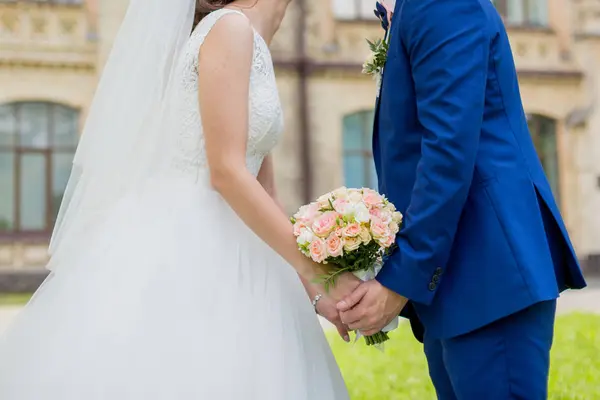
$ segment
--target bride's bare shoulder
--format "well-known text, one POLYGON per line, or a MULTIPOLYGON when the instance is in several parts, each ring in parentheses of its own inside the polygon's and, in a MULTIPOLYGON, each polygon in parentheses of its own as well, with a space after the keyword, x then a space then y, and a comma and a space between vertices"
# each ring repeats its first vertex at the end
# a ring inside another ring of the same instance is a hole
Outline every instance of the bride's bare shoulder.
MULTIPOLYGON (((219 57, 222 62, 226 62, 224 57, 231 58, 236 58, 251 55, 253 50, 254 36, 254 30, 248 18, 239 12, 226 12, 216 16, 217 19, 211 24, 213 25, 207 34, 199 57, 214 56, 219 57)), ((211 14, 206 18, 211 18, 211 14)))

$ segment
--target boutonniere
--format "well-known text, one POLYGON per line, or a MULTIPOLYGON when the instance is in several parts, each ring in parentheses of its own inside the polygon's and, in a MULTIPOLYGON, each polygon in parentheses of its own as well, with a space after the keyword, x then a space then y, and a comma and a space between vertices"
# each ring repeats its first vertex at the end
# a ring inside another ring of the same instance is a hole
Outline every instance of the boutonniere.
POLYGON ((374 11, 375 16, 379 19, 385 32, 383 39, 378 39, 374 41, 367 40, 371 53, 363 65, 363 73, 371 76, 378 81, 378 87, 380 83, 389 48, 389 34, 393 13, 392 9, 389 4, 383 1, 381 2, 376 2, 376 8, 374 11))

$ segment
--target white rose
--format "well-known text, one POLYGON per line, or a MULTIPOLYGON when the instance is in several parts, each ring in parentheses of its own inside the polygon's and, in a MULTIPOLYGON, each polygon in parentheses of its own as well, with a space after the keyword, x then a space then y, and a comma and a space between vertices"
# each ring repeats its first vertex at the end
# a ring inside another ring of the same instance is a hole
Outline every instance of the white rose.
POLYGON ((348 195, 349 201, 353 203, 357 203, 362 202, 362 193, 358 190, 357 190, 353 189, 355 190, 350 190, 348 195))
POLYGON ((368 208, 363 203, 359 203, 354 206, 354 217, 357 222, 362 223, 366 223, 370 221, 370 214, 368 208))
POLYGON ((340 209, 342 210, 338 211, 343 217, 350 218, 354 216, 355 212, 356 204, 351 203, 347 203, 340 209))
POLYGON ((297 243, 302 246, 302 245, 306 245, 312 242, 314 235, 310 230, 305 228, 301 230, 299 235, 297 238, 297 243))
POLYGON ((332 192, 333 196, 337 199, 347 199, 348 197, 348 191, 346 187, 340 187, 332 192))

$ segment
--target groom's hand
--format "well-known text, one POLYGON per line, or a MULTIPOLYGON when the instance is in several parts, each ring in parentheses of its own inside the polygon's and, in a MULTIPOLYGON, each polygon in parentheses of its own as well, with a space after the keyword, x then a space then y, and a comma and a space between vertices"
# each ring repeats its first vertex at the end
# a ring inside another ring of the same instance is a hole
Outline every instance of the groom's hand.
POLYGON ((408 299, 388 289, 375 280, 371 280, 362 284, 351 294, 338 303, 337 307, 340 313, 341 321, 352 330, 357 330, 367 336, 372 335, 381 331, 386 326, 396 317, 397 317, 408 302, 408 299))

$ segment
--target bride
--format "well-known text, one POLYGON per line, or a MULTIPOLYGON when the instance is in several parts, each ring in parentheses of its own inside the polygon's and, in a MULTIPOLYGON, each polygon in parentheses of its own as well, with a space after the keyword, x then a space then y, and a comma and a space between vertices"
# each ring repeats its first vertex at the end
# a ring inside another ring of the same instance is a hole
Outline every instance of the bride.
POLYGON ((352 275, 343 276, 327 298, 319 296, 323 289, 310 283, 323 270, 297 251, 291 225, 275 198, 271 152, 284 126, 268 44, 276 32, 290 0, 132 0, 97 91, 74 162, 73 171, 51 243, 50 276, 0 340, 0 400, 162 400, 183 399, 339 400, 349 397, 310 300, 315 298, 317 311, 334 321, 343 337, 348 334, 337 318, 334 301, 351 292, 359 283, 352 275))

